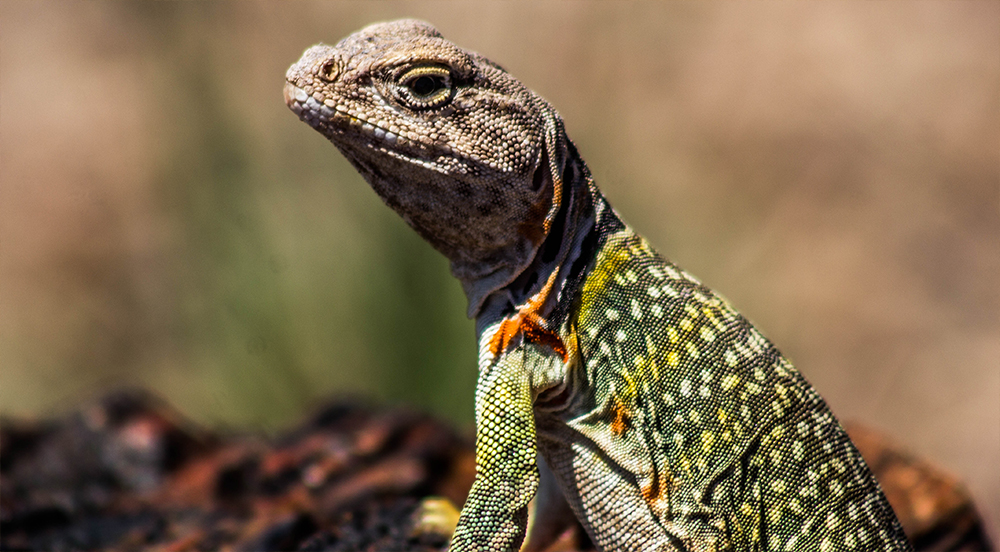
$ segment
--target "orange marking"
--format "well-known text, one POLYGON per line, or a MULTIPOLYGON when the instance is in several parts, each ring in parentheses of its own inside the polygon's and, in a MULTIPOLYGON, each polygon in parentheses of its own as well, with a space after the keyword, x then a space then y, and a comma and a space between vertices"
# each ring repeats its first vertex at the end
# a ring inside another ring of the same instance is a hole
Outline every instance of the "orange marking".
POLYGON ((614 418, 611 424, 611 431, 616 436, 620 436, 629 428, 631 421, 631 414, 623 403, 616 398, 612 403, 612 407, 614 418))
POLYGON ((546 235, 551 227, 553 221, 558 212, 562 202, 562 184, 561 177, 557 176, 553 179, 553 196, 551 201, 551 205, 549 210, 549 214, 543 222, 543 225, 546 235))
POLYGON ((543 345, 547 345, 560 355, 564 362, 568 360, 567 348, 558 334, 546 327, 547 323, 538 313, 545 303, 552 289, 559 271, 557 267, 552 273, 545 285, 537 294, 532 297, 510 318, 505 319, 492 337, 489 345, 491 353, 496 357, 505 351, 518 335, 523 335, 525 340, 543 345))
POLYGON ((660 498, 661 488, 659 478, 655 477, 650 480, 650 485, 642 486, 641 491, 642 495, 647 504, 652 504, 660 498))
POLYGON ((670 488, 673 484, 673 480, 669 472, 665 474, 655 473, 651 479, 649 485, 645 485, 641 487, 641 491, 643 498, 653 511, 660 516, 666 516, 669 512, 669 492, 670 488))

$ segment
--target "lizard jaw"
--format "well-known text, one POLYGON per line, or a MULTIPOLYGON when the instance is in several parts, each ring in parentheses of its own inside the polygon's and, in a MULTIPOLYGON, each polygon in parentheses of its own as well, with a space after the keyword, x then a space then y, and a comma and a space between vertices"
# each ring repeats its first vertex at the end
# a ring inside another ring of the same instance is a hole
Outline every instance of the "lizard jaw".
MULTIPOLYGON (((395 147, 408 145, 419 146, 422 142, 409 138, 401 132, 382 127, 356 114, 352 114, 346 105, 338 105, 330 99, 320 101, 304 89, 289 81, 285 84, 283 92, 286 105, 302 120, 331 140, 336 140, 336 135, 343 135, 350 131, 361 134, 369 138, 373 146, 382 143, 395 147)), ((451 149, 445 144, 440 144, 441 153, 450 153, 451 149)))

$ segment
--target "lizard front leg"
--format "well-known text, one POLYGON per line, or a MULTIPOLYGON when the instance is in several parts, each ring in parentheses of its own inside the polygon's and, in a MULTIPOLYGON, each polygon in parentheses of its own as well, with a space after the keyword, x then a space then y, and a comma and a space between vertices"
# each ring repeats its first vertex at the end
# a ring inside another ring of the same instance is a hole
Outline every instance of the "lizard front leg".
POLYGON ((523 350, 517 348, 500 357, 490 368, 481 372, 476 393, 476 446, 477 468, 476 478, 462 511, 450 546, 450 551, 517 551, 523 541, 527 524, 528 504, 538 489, 539 473, 536 456, 536 438, 530 377, 527 369, 523 350))

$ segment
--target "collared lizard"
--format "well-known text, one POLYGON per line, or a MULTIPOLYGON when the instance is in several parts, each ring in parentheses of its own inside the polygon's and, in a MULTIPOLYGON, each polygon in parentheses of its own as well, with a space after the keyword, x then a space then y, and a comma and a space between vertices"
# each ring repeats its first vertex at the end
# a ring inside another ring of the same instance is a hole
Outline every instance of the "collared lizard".
POLYGON ((451 550, 517 550, 525 538, 530 500, 538 493, 526 550, 546 546, 570 507, 598 548, 609 550, 911 550, 875 479, 825 402, 770 342, 718 295, 662 257, 624 223, 600 193, 555 109, 496 64, 448 41, 426 22, 404 20, 368 26, 333 46, 314 45, 287 72, 284 93, 287 106, 339 149, 384 201, 448 260, 468 299, 468 315, 475 318, 480 353, 475 412, 477 474, 452 539, 451 550))

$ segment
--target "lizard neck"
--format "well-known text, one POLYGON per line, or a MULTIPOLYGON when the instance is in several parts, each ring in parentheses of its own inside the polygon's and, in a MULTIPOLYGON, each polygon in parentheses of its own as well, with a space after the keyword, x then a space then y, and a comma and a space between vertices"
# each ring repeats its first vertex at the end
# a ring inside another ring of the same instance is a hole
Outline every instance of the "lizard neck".
POLYGON ((549 318, 567 309, 566 303, 581 280, 603 229, 609 226, 624 226, 594 183, 589 170, 570 142, 567 162, 576 165, 563 173, 574 175, 573 181, 564 182, 564 200, 548 234, 531 261, 511 283, 490 293, 486 298, 476 320, 476 333, 481 343, 494 339, 497 325, 516 316, 530 316, 552 326, 556 321, 549 318))

